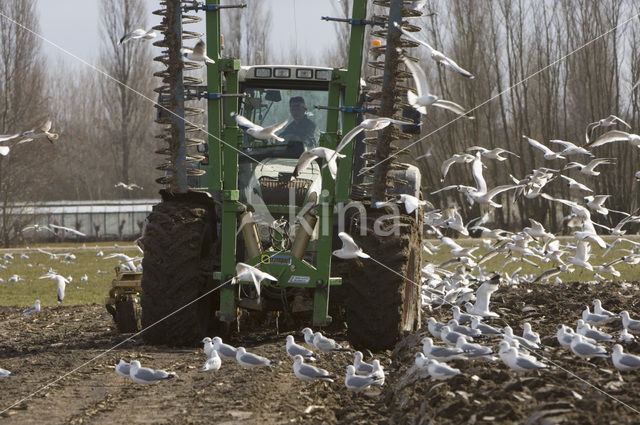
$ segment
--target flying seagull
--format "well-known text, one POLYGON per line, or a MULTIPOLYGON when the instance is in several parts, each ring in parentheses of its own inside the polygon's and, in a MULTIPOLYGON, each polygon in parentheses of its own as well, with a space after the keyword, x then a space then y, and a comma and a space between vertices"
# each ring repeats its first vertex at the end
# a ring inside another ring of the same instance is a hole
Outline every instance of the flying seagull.
POLYGON ((406 122, 385 117, 379 117, 377 118, 365 119, 344 135, 336 148, 335 152, 332 159, 358 134, 363 131, 375 131, 383 129, 392 123, 399 125, 406 125, 406 122))
POLYGON ((267 140, 274 139, 278 141, 284 141, 285 139, 276 135, 275 133, 284 127, 288 121, 286 120, 280 123, 267 127, 263 127, 253 122, 241 115, 231 112, 230 114, 235 120, 239 127, 246 127, 246 133, 256 139, 263 140, 267 140))
POLYGON ((146 31, 143 29, 135 29, 127 33, 118 41, 118 46, 130 40, 134 39, 138 39, 149 40, 157 37, 157 32, 153 29, 146 31))
POLYGON ((343 244, 342 248, 338 250, 333 250, 333 255, 343 259, 354 259, 359 257, 362 258, 371 258, 368 254, 364 253, 361 248, 357 246, 357 245, 351 236, 345 232, 340 232, 338 235, 341 240, 343 244))
POLYGON ((414 36, 409 32, 400 27, 397 22, 392 23, 402 32, 402 34, 414 41, 424 46, 429 50, 429 54, 432 59, 436 62, 446 66, 452 69, 460 74, 465 77, 471 79, 475 78, 472 74, 461 67, 452 59, 446 56, 446 55, 432 47, 431 45, 424 41, 419 39, 414 36))
POLYGON ((335 180, 337 173, 337 166, 336 159, 339 158, 345 157, 345 155, 337 154, 334 150, 323 147, 317 147, 304 152, 299 158, 291 178, 293 180, 298 176, 301 171, 305 170, 314 159, 319 158, 324 158, 327 163, 331 176, 335 180))
POLYGON ((403 60, 407 68, 412 75, 416 86, 416 90, 417 94, 410 90, 407 91, 407 98, 410 105, 423 115, 427 115, 427 106, 434 106, 445 109, 470 119, 474 119, 474 116, 469 116, 462 106, 448 100, 441 99, 437 96, 430 93, 429 91, 426 74, 423 69, 407 58, 403 56, 403 60))
POLYGON ((50 132, 52 125, 52 120, 48 119, 38 128, 26 131, 21 135, 22 139, 16 143, 19 144, 33 141, 33 140, 46 137, 49 142, 53 144, 55 139, 56 141, 59 137, 59 134, 50 132))
POLYGON ((187 59, 194 61, 199 62, 215 63, 215 61, 210 58, 206 55, 206 48, 204 40, 199 40, 193 48, 184 48, 183 51, 184 51, 183 56, 187 59))
POLYGON ((239 281, 246 281, 253 282, 255 286, 258 297, 260 296, 260 284, 262 280, 266 279, 277 282, 279 280, 277 278, 250 265, 240 262, 238 262, 236 266, 236 276, 233 278, 232 283, 233 285, 239 281))
POLYGON ((588 144, 592 135, 594 129, 598 127, 610 127, 614 125, 618 122, 622 124, 628 128, 631 129, 630 125, 620 118, 614 115, 610 115, 605 118, 589 124, 586 129, 586 135, 585 133, 586 143, 588 144))

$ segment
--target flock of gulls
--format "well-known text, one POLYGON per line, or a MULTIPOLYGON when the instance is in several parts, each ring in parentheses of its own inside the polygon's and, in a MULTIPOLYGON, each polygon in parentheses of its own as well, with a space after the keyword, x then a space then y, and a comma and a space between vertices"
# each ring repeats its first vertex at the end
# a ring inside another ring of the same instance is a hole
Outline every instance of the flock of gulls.
MULTIPOLYGON (((505 161, 508 155, 518 156, 502 148, 471 147, 452 156, 440 165, 443 183, 452 166, 470 164, 475 185, 451 184, 432 192, 433 196, 452 190, 464 193, 469 205, 480 204, 486 213, 465 225, 457 207, 436 209, 429 203, 408 195, 401 195, 389 201, 379 201, 373 206, 381 207, 391 202, 402 203, 409 214, 421 206, 431 209, 423 217, 440 241, 438 245, 427 242, 423 247, 425 255, 448 249, 451 258, 440 265, 429 263, 421 270, 421 282, 423 309, 433 310, 448 306, 452 313, 451 319, 442 324, 432 317, 427 320, 428 335, 421 340, 422 350, 415 353, 414 362, 403 379, 419 379, 446 380, 462 374, 464 370, 451 366, 447 362, 501 361, 507 368, 520 374, 551 368, 539 334, 533 330, 530 323, 524 323, 522 336, 516 335, 510 325, 499 328, 491 325, 491 320, 500 316, 491 310, 491 296, 502 285, 513 286, 548 281, 559 274, 580 268, 592 271, 597 279, 606 280, 605 276, 620 276, 614 265, 622 263, 633 265, 640 263, 639 243, 624 237, 627 225, 640 222, 640 216, 627 212, 610 210, 604 205, 610 195, 595 194, 587 182, 575 180, 599 176, 601 168, 616 164, 615 158, 598 158, 596 148, 611 143, 625 143, 640 148, 640 135, 614 129, 594 138, 595 130, 621 125, 630 130, 631 126, 617 116, 611 115, 586 126, 585 143, 579 145, 565 140, 550 140, 549 144, 562 148, 558 150, 522 134, 523 143, 539 150, 546 161, 567 161, 562 165, 535 168, 521 179, 511 175, 511 182, 489 188, 483 175, 484 161, 505 161), (531 225, 516 232, 487 227, 491 208, 501 208, 496 195, 511 191, 527 199, 542 198, 568 207, 572 212, 563 221, 574 229, 575 242, 562 242, 539 222, 530 219, 531 225), (521 262, 547 269, 535 275, 520 275, 521 268, 510 274, 498 274, 501 270, 487 271, 482 264, 499 254, 511 257, 504 263, 521 262), (468 237, 471 231, 480 231, 486 254, 479 258, 473 254, 477 247, 464 248, 442 232, 447 229, 468 237), (621 241, 634 246, 614 261, 597 265, 591 255, 592 243, 609 252, 621 241), (565 182, 577 200, 562 199, 544 191, 549 183, 558 179, 565 182), (595 218, 611 215, 620 216, 615 228, 599 224, 595 218), (604 229, 617 238, 607 244, 595 228, 604 229), (566 160, 576 156, 588 157, 587 163, 566 160), (572 177, 566 174, 570 171, 577 173, 572 177)), ((576 320, 575 330, 567 324, 558 324, 556 337, 559 344, 579 359, 610 358, 615 369, 624 372, 640 369, 640 356, 624 352, 622 344, 633 341, 640 328, 640 320, 631 318, 628 311, 613 313, 606 310, 598 299, 593 299, 593 312, 588 305, 576 320), (620 320, 622 327, 616 336, 603 331, 599 327, 620 320)), ((349 350, 321 333, 305 327, 302 331, 306 347, 296 342, 293 335, 287 335, 284 349, 292 361, 292 372, 299 380, 335 382, 336 376, 316 365, 320 353, 349 350)), ((366 119, 345 135, 335 150, 319 147, 302 153, 294 172, 293 179, 315 159, 322 159, 335 180, 342 149, 361 131, 377 131, 390 125, 405 122, 383 117, 366 119)), ((270 359, 224 343, 218 336, 202 340, 206 359, 201 372, 215 372, 221 368, 223 361, 234 361, 243 368, 273 367, 270 359)), ((425 71, 409 58, 401 57, 417 87, 407 92, 408 102, 423 115, 432 105, 472 119, 462 106, 431 93, 425 71)), ((353 364, 347 364, 344 385, 350 391, 362 391, 385 384, 385 373, 378 359, 365 363, 361 352, 355 351, 353 364)), ((143 367, 137 359, 128 363, 121 359, 114 369, 117 374, 140 384, 150 384, 177 377, 174 373, 143 367)), ((237 124, 254 138, 264 140, 282 140, 276 133, 285 126, 286 121, 265 128, 235 113, 231 113, 237 124)), ((432 60, 471 80, 475 77, 446 55, 410 33, 400 29, 405 36, 427 48, 432 60)), ((347 233, 340 232, 342 247, 332 253, 339 258, 366 261, 370 258, 347 233)), ((259 295, 261 280, 278 280, 253 266, 239 262, 234 279, 253 282, 259 295)), ((0 141, 15 140, 21 143, 39 138, 56 139, 57 135, 50 133, 51 121, 47 121, 41 128, 20 134, 0 136, 0 141)), ((205 53, 205 42, 199 41, 194 47, 183 52, 188 59, 212 63, 205 53)), ((122 37, 120 44, 136 39, 148 40, 158 35, 154 32, 137 29, 122 37)), ((58 287, 58 301, 63 302, 65 285, 71 280, 51 271, 41 277, 56 280, 58 287)), ((41 303, 37 302, 23 313, 32 314, 39 310, 41 303)), ((0 368, 0 377, 9 376, 10 372, 0 368)), ((133 263, 133 259, 122 255, 123 263, 133 263)), ((0 154, 7 155, 8 147, 0 147, 0 154)))
MULTIPOLYGON (((317 351, 325 355, 332 352, 350 350, 341 346, 334 340, 324 335, 320 332, 313 332, 309 327, 302 330, 306 347, 295 342, 293 335, 287 335, 284 349, 286 353, 292 360, 292 371, 296 378, 306 382, 319 381, 334 382, 335 376, 325 369, 309 364, 317 362, 319 357, 313 350, 317 351)), ((268 358, 246 351, 245 347, 237 347, 224 343, 220 337, 207 337, 202 340, 204 353, 207 359, 200 370, 202 372, 214 372, 220 369, 223 361, 235 361, 240 367, 249 369, 264 367, 268 368, 274 366, 268 358)), ((346 372, 344 382, 346 388, 351 391, 358 392, 369 390, 373 386, 381 387, 385 380, 385 374, 379 360, 375 359, 370 363, 363 361, 363 354, 359 351, 355 351, 353 364, 346 365, 346 372)), ((140 363, 135 360, 129 363, 121 359, 115 367, 115 371, 118 375, 129 378, 134 382, 142 384, 152 384, 160 381, 177 377, 175 373, 141 367, 140 363)))

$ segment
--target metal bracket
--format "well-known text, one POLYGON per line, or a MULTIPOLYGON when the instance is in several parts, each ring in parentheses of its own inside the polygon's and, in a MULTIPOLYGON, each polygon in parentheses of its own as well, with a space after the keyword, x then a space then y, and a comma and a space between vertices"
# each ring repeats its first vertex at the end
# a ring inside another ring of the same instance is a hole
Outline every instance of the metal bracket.
POLYGON ((246 8, 247 6, 246 4, 232 5, 212 5, 200 4, 196 1, 194 1, 192 6, 184 6, 183 9, 186 12, 191 10, 195 11, 202 10, 208 12, 212 12, 217 11, 221 9, 242 8, 246 8))
POLYGON ((349 106, 331 107, 333 106, 320 106, 318 105, 314 108, 325 110, 338 110, 342 112, 351 113, 360 113, 377 114, 379 110, 371 108, 360 108, 349 106))
POLYGON ((248 95, 244 93, 237 94, 215 93, 203 92, 201 93, 197 93, 192 96, 195 98, 200 99, 205 98, 209 100, 214 100, 222 98, 236 97, 240 97, 244 98, 249 97, 248 95))
POLYGON ((327 21, 344 22, 348 23, 352 25, 368 25, 386 27, 387 24, 384 22, 367 20, 363 19, 341 18, 336 18, 324 16, 320 19, 327 21))

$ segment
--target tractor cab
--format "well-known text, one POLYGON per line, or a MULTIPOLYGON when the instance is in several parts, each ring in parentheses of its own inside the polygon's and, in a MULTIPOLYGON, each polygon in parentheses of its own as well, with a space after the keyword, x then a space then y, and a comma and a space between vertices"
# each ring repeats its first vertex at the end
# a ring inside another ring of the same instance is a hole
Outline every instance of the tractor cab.
MULTIPOLYGON (((327 110, 315 107, 328 105, 328 95, 330 67, 274 66, 255 66, 243 67, 239 73, 240 91, 247 96, 240 101, 239 114, 262 127, 272 126, 286 121, 285 126, 276 133, 282 140, 258 140, 243 132, 242 153, 239 157, 238 172, 238 185, 241 201, 253 209, 253 215, 257 223, 258 233, 263 246, 274 246, 272 222, 286 223, 292 227, 291 218, 312 198, 317 199, 322 188, 320 160, 314 161, 293 179, 292 174, 299 158, 304 152, 319 146, 321 132, 325 131, 327 120, 327 110)), ((308 257, 312 256, 310 248, 308 257)))
MULTIPOLYGON (((250 66, 241 68, 239 75, 240 91, 247 96, 240 101, 240 115, 263 127, 275 125, 286 121, 285 126, 276 133, 282 140, 258 140, 245 133, 243 134, 242 153, 239 158, 239 184, 241 192, 245 192, 252 176, 258 179, 262 177, 278 178, 292 173, 299 157, 304 152, 319 146, 320 133, 325 130, 327 121, 327 111, 315 107, 328 105, 328 87, 331 68, 292 66, 250 66), (259 175, 255 175, 256 169, 259 175)), ((318 163, 314 163, 301 173, 301 178, 313 181, 320 179, 318 163)))

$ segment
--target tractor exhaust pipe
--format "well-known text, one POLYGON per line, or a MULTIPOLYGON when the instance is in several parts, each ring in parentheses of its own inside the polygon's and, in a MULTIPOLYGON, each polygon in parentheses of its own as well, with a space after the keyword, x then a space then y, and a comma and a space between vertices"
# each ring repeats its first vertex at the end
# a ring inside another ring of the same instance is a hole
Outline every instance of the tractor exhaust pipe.
POLYGON ((262 249, 260 241, 258 235, 256 223, 253 219, 253 215, 251 211, 246 211, 240 215, 240 222, 242 226, 242 231, 245 243, 249 258, 253 258, 258 256, 262 253, 262 249))
POLYGON ((312 234, 318 220, 317 215, 309 212, 302 217, 301 222, 297 225, 294 242, 292 243, 291 255, 301 260, 306 250, 312 234))

